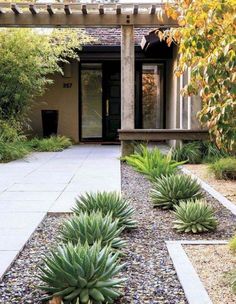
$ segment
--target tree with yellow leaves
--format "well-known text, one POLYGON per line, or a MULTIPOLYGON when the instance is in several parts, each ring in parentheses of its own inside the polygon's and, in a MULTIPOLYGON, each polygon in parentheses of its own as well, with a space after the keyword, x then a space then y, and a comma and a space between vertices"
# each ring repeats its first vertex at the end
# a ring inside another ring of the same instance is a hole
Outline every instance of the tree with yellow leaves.
POLYGON ((236 0, 177 0, 166 6, 166 11, 169 16, 178 21, 180 27, 167 30, 163 33, 159 32, 160 39, 166 39, 168 45, 175 42, 178 46, 178 66, 176 70, 176 75, 180 76, 187 68, 191 68, 191 77, 190 82, 184 89, 182 93, 185 95, 193 95, 200 94, 202 101, 202 109, 198 115, 200 120, 203 125, 208 127, 211 137, 216 143, 218 147, 230 151, 236 152, 236 46, 236 17, 235 12, 236 4, 236 0))

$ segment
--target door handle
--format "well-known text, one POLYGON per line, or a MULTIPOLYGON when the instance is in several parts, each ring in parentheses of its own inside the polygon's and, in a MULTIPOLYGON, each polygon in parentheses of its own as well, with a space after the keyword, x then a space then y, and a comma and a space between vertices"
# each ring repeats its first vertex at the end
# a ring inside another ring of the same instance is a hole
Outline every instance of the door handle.
POLYGON ((109 99, 107 99, 106 102, 106 116, 109 116, 109 99))

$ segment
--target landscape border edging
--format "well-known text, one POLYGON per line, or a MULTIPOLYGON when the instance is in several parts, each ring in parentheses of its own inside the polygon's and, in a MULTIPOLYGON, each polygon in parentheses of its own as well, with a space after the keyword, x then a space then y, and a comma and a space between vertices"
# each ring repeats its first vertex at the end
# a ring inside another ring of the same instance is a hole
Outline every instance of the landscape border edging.
POLYGON ((200 184, 202 188, 218 201, 225 207, 229 210, 235 215, 236 215, 236 205, 234 204, 230 201, 227 198, 217 191, 211 186, 200 178, 194 174, 189 170, 185 168, 181 167, 181 171, 185 174, 189 175, 197 180, 200 184))
POLYGON ((179 280, 181 284, 188 302, 190 304, 213 304, 208 294, 195 269, 185 251, 182 245, 211 245, 218 244, 220 245, 227 244, 227 241, 217 240, 182 241, 165 241, 170 256, 172 260, 174 266, 179 280))

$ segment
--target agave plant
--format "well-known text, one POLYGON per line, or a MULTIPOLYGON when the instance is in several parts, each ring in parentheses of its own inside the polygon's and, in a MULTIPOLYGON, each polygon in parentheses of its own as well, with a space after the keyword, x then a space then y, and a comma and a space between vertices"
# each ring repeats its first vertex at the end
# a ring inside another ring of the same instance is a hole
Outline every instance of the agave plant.
POLYGON ((171 209, 181 201, 185 201, 190 199, 194 200, 202 198, 203 194, 202 194, 200 186, 194 178, 193 180, 190 176, 184 175, 171 175, 169 176, 164 176, 157 178, 153 184, 153 188, 151 190, 151 199, 154 207, 160 207, 163 209, 171 209))
POLYGON ((119 220, 117 219, 113 220, 110 214, 103 216, 101 212, 93 212, 89 214, 85 212, 86 213, 81 213, 77 216, 74 216, 70 219, 64 222, 64 224, 61 229, 59 238, 64 242, 70 242, 76 245, 79 241, 82 244, 88 243, 89 245, 93 245, 96 241, 100 241, 102 246, 109 245, 113 248, 120 249, 127 243, 119 237, 123 229, 122 227, 118 227, 119 220))
POLYGON ((217 225, 217 221, 214 215, 213 209, 204 201, 192 201, 182 202, 177 206, 175 207, 175 211, 173 212, 177 219, 172 223, 174 223, 174 227, 178 232, 182 232, 189 233, 187 232, 198 233, 205 232, 215 230, 217 225))
POLYGON ((153 149, 149 149, 144 145, 140 145, 136 153, 125 157, 127 164, 133 167, 137 171, 145 175, 152 181, 156 178, 165 175, 169 175, 174 173, 178 170, 178 166, 183 165, 186 161, 181 162, 177 162, 171 158, 171 152, 166 155, 162 154, 159 149, 155 148, 153 149))
POLYGON ((118 226, 125 228, 135 228, 137 224, 131 217, 134 213, 134 209, 130 206, 128 201, 122 198, 118 193, 114 192, 99 192, 95 193, 86 193, 85 195, 81 195, 76 201, 76 206, 71 210, 78 215, 82 212, 86 212, 89 214, 95 211, 100 211, 104 215, 110 214, 114 220, 118 219, 118 226))
POLYGON ((118 279, 114 277, 118 274, 123 267, 123 265, 118 265, 118 253, 113 254, 108 246, 101 248, 100 244, 96 242, 93 246, 79 244, 75 245, 70 243, 59 246, 56 251, 51 251, 50 255, 44 259, 45 266, 40 268, 41 272, 39 278, 45 283, 38 287, 50 295, 43 300, 54 298, 52 297, 61 297, 64 304, 69 303, 97 304, 98 303, 113 303, 113 301, 121 295, 120 288, 125 279, 118 279))

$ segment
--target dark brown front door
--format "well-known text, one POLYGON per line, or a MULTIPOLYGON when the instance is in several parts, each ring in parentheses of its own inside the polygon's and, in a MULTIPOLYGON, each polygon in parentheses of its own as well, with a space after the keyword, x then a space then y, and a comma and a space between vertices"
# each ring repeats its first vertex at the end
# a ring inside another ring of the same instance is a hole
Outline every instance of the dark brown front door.
POLYGON ((120 64, 112 62, 113 63, 105 63, 103 73, 103 114, 104 112, 103 121, 104 119, 103 137, 104 141, 118 141, 118 129, 120 128, 121 116, 121 81, 120 64))

